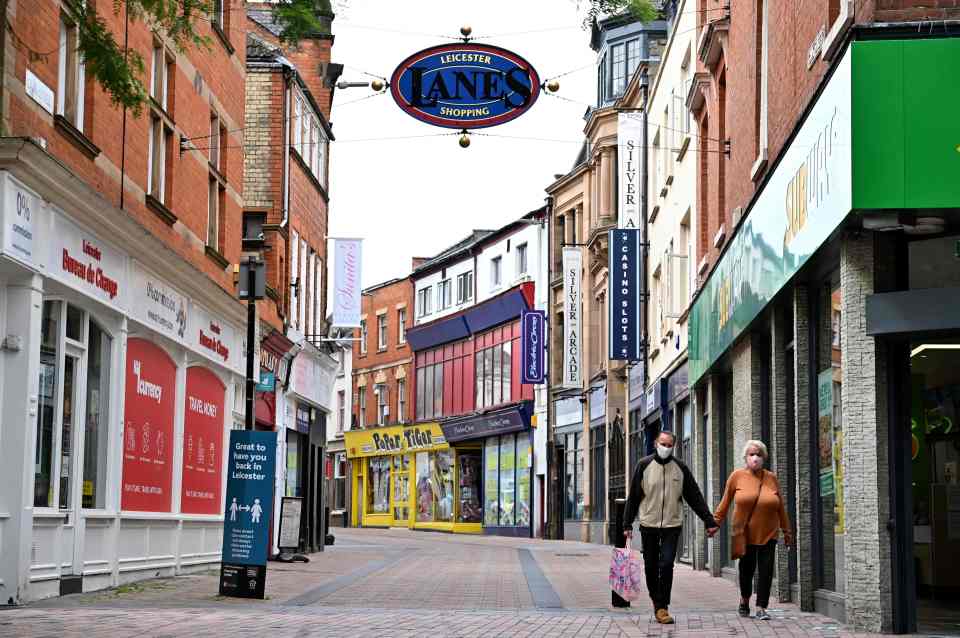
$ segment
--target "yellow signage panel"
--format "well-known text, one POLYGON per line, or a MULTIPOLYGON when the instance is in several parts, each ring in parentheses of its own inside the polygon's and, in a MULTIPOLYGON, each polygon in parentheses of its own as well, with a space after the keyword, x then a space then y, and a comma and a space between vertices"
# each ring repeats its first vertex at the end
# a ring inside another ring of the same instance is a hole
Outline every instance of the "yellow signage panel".
POLYGON ((360 458, 374 456, 390 455, 432 450, 447 449, 449 446, 438 423, 431 422, 412 425, 400 425, 348 431, 344 433, 346 453, 348 458, 360 458))

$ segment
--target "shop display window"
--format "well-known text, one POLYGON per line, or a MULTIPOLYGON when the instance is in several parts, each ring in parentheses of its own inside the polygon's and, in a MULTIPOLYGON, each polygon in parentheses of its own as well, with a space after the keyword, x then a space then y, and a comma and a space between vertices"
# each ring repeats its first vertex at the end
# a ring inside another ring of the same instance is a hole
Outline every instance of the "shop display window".
POLYGON ((417 465, 417 522, 453 522, 453 496, 454 492, 453 473, 453 452, 449 450, 437 451, 439 452, 418 453, 416 461, 417 465))
POLYGON ((457 522, 464 523, 481 523, 483 519, 483 505, 481 500, 482 488, 482 455, 480 451, 465 451, 458 453, 458 468, 459 506, 457 518, 457 522))
POLYGON ((817 430, 818 452, 816 462, 818 470, 817 482, 819 495, 818 508, 820 535, 820 572, 819 587, 843 594, 845 565, 844 546, 845 522, 845 503, 843 485, 844 466, 843 461, 841 325, 842 291, 839 279, 839 272, 835 272, 830 281, 822 287, 819 300, 817 370, 817 430))
POLYGON ((579 520, 583 518, 584 504, 584 495, 583 486, 584 478, 583 473, 584 469, 583 450, 581 446, 581 432, 566 434, 565 449, 566 460, 565 467, 565 498, 566 502, 565 513, 565 518, 573 520, 579 520))
POLYGON ((389 514, 391 457, 373 457, 368 459, 368 475, 366 501, 366 512, 376 514, 389 514))
POLYGON ((410 495, 409 488, 410 482, 409 471, 410 455, 398 455, 393 457, 393 486, 394 517, 395 521, 405 521, 409 519, 409 505, 410 495))
POLYGON ((484 524, 488 526, 526 526, 530 524, 530 481, 530 442, 527 434, 490 437, 485 444, 485 477, 484 481, 485 503, 484 524))
POLYGON ((302 497, 302 492, 300 462, 302 453, 300 441, 301 437, 297 432, 287 430, 286 434, 287 452, 285 495, 291 497, 302 497))
POLYGON ((106 508, 107 456, 111 375, 110 370, 113 340, 83 309, 55 300, 46 300, 42 307, 39 382, 36 431, 34 507, 74 508, 78 493, 83 508, 106 508))
POLYGON ((484 480, 485 502, 484 524, 490 526, 498 526, 499 518, 499 446, 497 437, 486 439, 485 450, 485 476, 484 480))

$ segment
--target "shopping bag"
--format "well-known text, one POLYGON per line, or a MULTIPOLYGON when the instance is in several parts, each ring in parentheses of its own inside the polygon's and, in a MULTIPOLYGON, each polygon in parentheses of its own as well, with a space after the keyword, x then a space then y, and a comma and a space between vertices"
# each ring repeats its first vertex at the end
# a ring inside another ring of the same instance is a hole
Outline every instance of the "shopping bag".
POLYGON ((640 596, 643 582, 643 568, 642 563, 631 548, 629 538, 624 548, 613 548, 609 578, 609 583, 612 590, 625 600, 632 601, 640 596))

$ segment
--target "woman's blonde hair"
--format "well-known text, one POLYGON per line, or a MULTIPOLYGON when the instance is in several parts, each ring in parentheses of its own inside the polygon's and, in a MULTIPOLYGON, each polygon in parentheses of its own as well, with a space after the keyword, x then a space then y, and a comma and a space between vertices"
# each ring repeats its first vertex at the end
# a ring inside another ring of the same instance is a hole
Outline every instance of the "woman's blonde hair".
POLYGON ((751 447, 756 447, 765 461, 769 459, 767 445, 759 440, 750 440, 745 443, 742 456, 745 460, 751 447))

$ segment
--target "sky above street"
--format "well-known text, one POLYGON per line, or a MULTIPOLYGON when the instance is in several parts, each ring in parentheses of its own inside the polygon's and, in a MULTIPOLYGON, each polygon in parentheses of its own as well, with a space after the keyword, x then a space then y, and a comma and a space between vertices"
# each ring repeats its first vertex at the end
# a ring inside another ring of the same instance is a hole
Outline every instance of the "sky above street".
POLYGON ((331 151, 330 236, 363 238, 363 287, 408 274, 413 256, 433 256, 476 229, 495 229, 544 204, 545 187, 572 167, 582 138, 584 112, 595 95, 595 53, 589 48, 589 32, 582 28, 583 10, 574 0, 485 0, 481 2, 408 0, 348 0, 337 7, 333 61, 345 65, 341 81, 370 81, 372 74, 388 78, 396 66, 410 54, 433 45, 453 42, 463 24, 471 25, 476 41, 504 47, 527 59, 544 80, 572 71, 559 79, 561 99, 544 93, 526 114, 507 124, 478 131, 468 149, 460 148, 457 135, 435 136, 455 132, 417 121, 399 109, 388 92, 372 97, 370 88, 336 90, 331 119, 336 138, 331 151))

